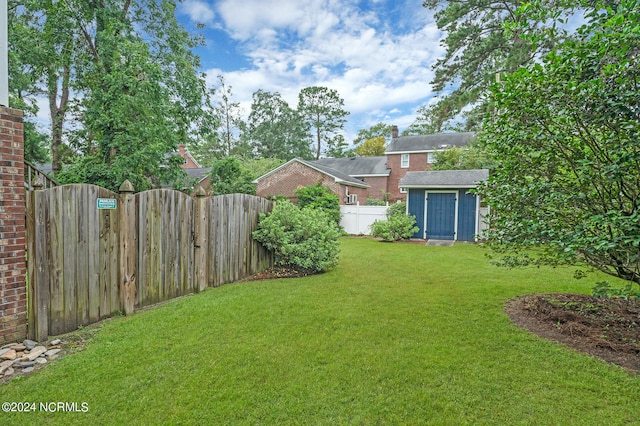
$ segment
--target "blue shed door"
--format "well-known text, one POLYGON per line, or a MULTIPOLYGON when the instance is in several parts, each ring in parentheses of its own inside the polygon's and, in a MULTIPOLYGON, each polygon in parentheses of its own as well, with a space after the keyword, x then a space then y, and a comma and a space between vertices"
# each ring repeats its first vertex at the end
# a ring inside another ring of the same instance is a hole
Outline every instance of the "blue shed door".
POLYGON ((476 196, 468 192, 468 190, 462 189, 460 191, 458 207, 459 210, 458 215, 458 230, 457 240, 466 241, 474 241, 476 230, 476 196))
POLYGON ((456 197, 456 193, 428 193, 426 199, 427 208, 426 215, 426 239, 455 240, 455 223, 456 197))

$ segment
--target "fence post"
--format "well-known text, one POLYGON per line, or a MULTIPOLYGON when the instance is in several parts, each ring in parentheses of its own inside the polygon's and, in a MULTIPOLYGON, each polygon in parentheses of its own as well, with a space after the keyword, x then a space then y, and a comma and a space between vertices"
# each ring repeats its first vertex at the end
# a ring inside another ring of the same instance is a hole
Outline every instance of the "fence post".
POLYGON ((207 276, 208 234, 207 223, 208 225, 206 210, 206 191, 199 185, 196 191, 195 208, 194 235, 195 255, 194 257, 195 265, 194 264, 196 282, 193 288, 197 291, 203 291, 207 286, 207 276))
POLYGON ((44 187, 43 178, 37 177, 30 184, 34 190, 28 191, 27 222, 27 241, 29 290, 28 305, 28 338, 37 341, 43 341, 48 337, 49 311, 49 282, 42 282, 42 272, 46 258, 44 254, 47 250, 48 245, 44 239, 46 230, 46 220, 38 194, 44 187), (38 263, 38 270, 35 269, 38 263))
POLYGON ((135 227, 135 205, 134 188, 129 180, 125 180, 119 188, 121 204, 121 208, 119 210, 120 218, 119 242, 120 240, 120 273, 121 279, 119 292, 123 310, 125 315, 133 314, 135 309, 136 293, 136 245, 135 243, 137 231, 135 227))

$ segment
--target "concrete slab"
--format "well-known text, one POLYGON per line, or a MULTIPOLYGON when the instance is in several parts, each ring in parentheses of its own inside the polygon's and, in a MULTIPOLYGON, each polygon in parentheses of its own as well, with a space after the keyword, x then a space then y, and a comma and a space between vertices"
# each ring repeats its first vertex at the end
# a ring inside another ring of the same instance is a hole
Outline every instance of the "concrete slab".
POLYGON ((439 240, 429 239, 426 244, 428 246, 453 246, 455 241, 451 240, 439 240))

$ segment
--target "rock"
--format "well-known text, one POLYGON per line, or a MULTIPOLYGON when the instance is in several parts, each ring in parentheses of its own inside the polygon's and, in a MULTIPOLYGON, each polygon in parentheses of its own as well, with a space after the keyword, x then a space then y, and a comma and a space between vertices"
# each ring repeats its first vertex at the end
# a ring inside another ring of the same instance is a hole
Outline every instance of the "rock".
POLYGON ((14 374, 15 370, 11 367, 10 367, 5 370, 4 375, 6 377, 14 374))
POLYGON ((44 354, 47 350, 47 348, 43 346, 36 346, 30 351, 28 355, 23 356, 22 359, 24 361, 33 361, 40 356, 44 354))
POLYGON ((5 361, 1 363, 0 364, 0 373, 3 373, 9 368, 13 365, 13 361, 5 361))
POLYGON ((17 356, 17 354, 15 350, 13 349, 11 349, 6 352, 0 355, 0 359, 7 360, 12 360, 16 358, 17 356))
POLYGON ((35 362, 38 364, 46 364, 48 362, 46 358, 40 357, 35 360, 35 362))
POLYGON ((62 342, 61 341, 60 339, 56 339, 52 341, 51 340, 50 345, 58 345, 62 342))
POLYGON ((55 349, 51 349, 45 352, 44 355, 48 357, 49 357, 58 353, 62 350, 57 348, 55 349))
POLYGON ((23 341, 24 346, 25 344, 26 349, 31 350, 37 346, 37 342, 27 339, 23 341))
POLYGON ((16 352, 20 352, 26 350, 26 346, 23 344, 16 344, 10 348, 14 349, 16 352))
POLYGON ((30 373, 34 371, 34 367, 30 367, 26 368, 22 371, 24 375, 25 374, 30 373))
POLYGON ((35 365, 35 361, 24 361, 26 362, 21 362, 15 365, 16 367, 21 368, 26 368, 31 367, 35 365))

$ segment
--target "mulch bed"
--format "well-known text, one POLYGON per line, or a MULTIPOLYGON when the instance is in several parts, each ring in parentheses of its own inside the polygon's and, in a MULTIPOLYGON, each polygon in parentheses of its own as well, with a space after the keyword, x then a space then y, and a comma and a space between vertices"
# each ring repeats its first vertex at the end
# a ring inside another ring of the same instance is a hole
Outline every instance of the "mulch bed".
POLYGON ((602 358, 606 361, 620 366, 636 374, 640 374, 640 301, 615 298, 597 298, 588 295, 568 294, 545 294, 541 295, 529 295, 510 300, 504 310, 515 324, 541 337, 560 342, 578 351, 602 358))

